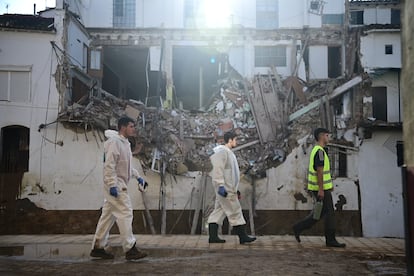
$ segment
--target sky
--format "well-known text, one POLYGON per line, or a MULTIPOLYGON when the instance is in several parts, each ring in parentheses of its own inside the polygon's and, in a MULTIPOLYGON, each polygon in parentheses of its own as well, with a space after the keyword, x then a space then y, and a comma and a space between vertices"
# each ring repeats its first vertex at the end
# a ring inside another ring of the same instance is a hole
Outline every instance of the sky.
POLYGON ((0 0, 0 14, 10 13, 13 14, 33 14, 33 4, 37 3, 36 4, 36 8, 37 12, 44 10, 45 10, 46 7, 55 7, 55 0, 0 0))

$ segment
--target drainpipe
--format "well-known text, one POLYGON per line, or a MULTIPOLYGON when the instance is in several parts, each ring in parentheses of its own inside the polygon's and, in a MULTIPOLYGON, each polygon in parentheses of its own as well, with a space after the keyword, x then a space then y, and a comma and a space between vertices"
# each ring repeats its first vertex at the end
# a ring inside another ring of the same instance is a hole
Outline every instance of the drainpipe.
POLYGON ((203 108, 203 104, 204 88, 203 71, 203 67, 200 66, 199 71, 199 109, 202 110, 203 108))
POLYGON ((401 98, 400 81, 400 76, 401 70, 400 68, 397 72, 398 80, 398 99, 399 107, 398 105, 399 115, 399 122, 401 122, 401 98))

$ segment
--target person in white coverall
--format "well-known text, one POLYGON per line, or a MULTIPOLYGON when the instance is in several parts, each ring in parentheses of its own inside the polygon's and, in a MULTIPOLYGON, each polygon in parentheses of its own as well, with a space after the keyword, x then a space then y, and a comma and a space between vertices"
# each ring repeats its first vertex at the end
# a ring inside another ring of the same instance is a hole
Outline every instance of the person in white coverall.
POLYGON ((110 230, 116 221, 119 230, 123 248, 126 259, 131 260, 144 258, 148 255, 136 248, 136 240, 133 234, 132 230, 133 212, 130 198, 128 194, 128 184, 131 177, 135 176, 140 184, 145 182, 139 175, 137 171, 131 167, 132 155, 129 140, 126 138, 135 135, 135 125, 133 120, 127 117, 119 118, 118 125, 118 132, 110 130, 105 131, 105 135, 108 139, 104 145, 104 202, 94 238, 92 250, 90 254, 93 257, 108 259, 114 258, 114 256, 105 250, 108 240, 110 230))
POLYGON ((214 149, 214 153, 210 158, 213 168, 210 174, 212 178, 213 187, 216 192, 215 208, 208 218, 209 230, 209 243, 224 243, 225 240, 218 238, 218 226, 222 224, 223 220, 227 216, 230 225, 232 226, 239 237, 240 244, 249 243, 255 241, 257 238, 248 236, 246 232, 246 222, 243 216, 241 206, 239 200, 239 193, 238 189, 240 178, 240 173, 236 157, 231 149, 237 145, 236 135, 232 132, 228 132, 224 134, 224 139, 225 145, 218 146, 214 149))

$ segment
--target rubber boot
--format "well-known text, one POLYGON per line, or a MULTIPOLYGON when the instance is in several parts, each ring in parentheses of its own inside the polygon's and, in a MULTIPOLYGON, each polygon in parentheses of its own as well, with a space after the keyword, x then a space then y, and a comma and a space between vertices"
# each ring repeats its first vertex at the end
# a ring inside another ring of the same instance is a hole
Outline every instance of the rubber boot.
POLYGON ((325 235, 326 241, 326 246, 329 247, 333 247, 342 248, 346 247, 346 244, 342 243, 340 243, 336 240, 335 235, 335 230, 327 230, 325 235))
POLYGON ((250 243, 256 240, 256 237, 252 237, 248 235, 247 234, 246 229, 246 225, 239 225, 234 227, 235 232, 239 237, 240 244, 250 243))
POLYGON ((211 223, 208 225, 209 229, 209 243, 225 243, 226 241, 218 237, 218 224, 214 223, 211 223))
POLYGON ((133 247, 128 251, 126 252, 125 257, 128 260, 136 260, 144 258, 147 256, 147 253, 141 251, 136 248, 136 242, 133 247))
POLYGON ((94 248, 90 253, 90 256, 95 258, 108 259, 114 259, 114 255, 105 251, 105 249, 94 248))
POLYGON ((301 232, 296 224, 295 226, 294 224, 293 229, 294 235, 297 242, 299 243, 301 242, 300 235, 301 232))

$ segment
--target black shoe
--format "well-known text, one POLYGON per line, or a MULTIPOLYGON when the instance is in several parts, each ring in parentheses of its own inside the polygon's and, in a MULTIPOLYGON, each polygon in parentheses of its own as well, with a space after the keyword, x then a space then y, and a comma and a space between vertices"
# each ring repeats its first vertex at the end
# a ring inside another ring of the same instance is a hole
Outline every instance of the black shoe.
POLYGON ((295 238, 298 243, 301 243, 300 235, 300 231, 296 229, 295 225, 293 228, 293 230, 295 238))
POLYGON ((325 234, 326 242, 326 246, 329 247, 343 248, 346 247, 346 244, 342 243, 340 243, 336 240, 335 236, 335 230, 333 229, 329 230, 326 230, 325 234))
POLYGON ((144 258, 147 256, 147 253, 141 251, 136 248, 136 244, 134 244, 134 245, 130 250, 126 252, 125 257, 128 260, 136 260, 144 258))
POLYGON ((329 247, 344 248, 346 247, 346 244, 342 243, 340 243, 335 239, 336 240, 328 241, 326 242, 326 246, 329 247))
POLYGON ((239 225, 234 227, 236 233, 239 237, 240 244, 250 243, 256 240, 256 237, 254 237, 247 235, 246 230, 246 226, 244 225, 239 225))
POLYGON ((104 259, 114 259, 114 255, 111 254, 107 252, 103 249, 94 248, 90 253, 91 258, 92 257, 104 259))
POLYGON ((218 224, 214 223, 210 223, 209 226, 209 243, 225 243, 226 241, 218 237, 218 224))

